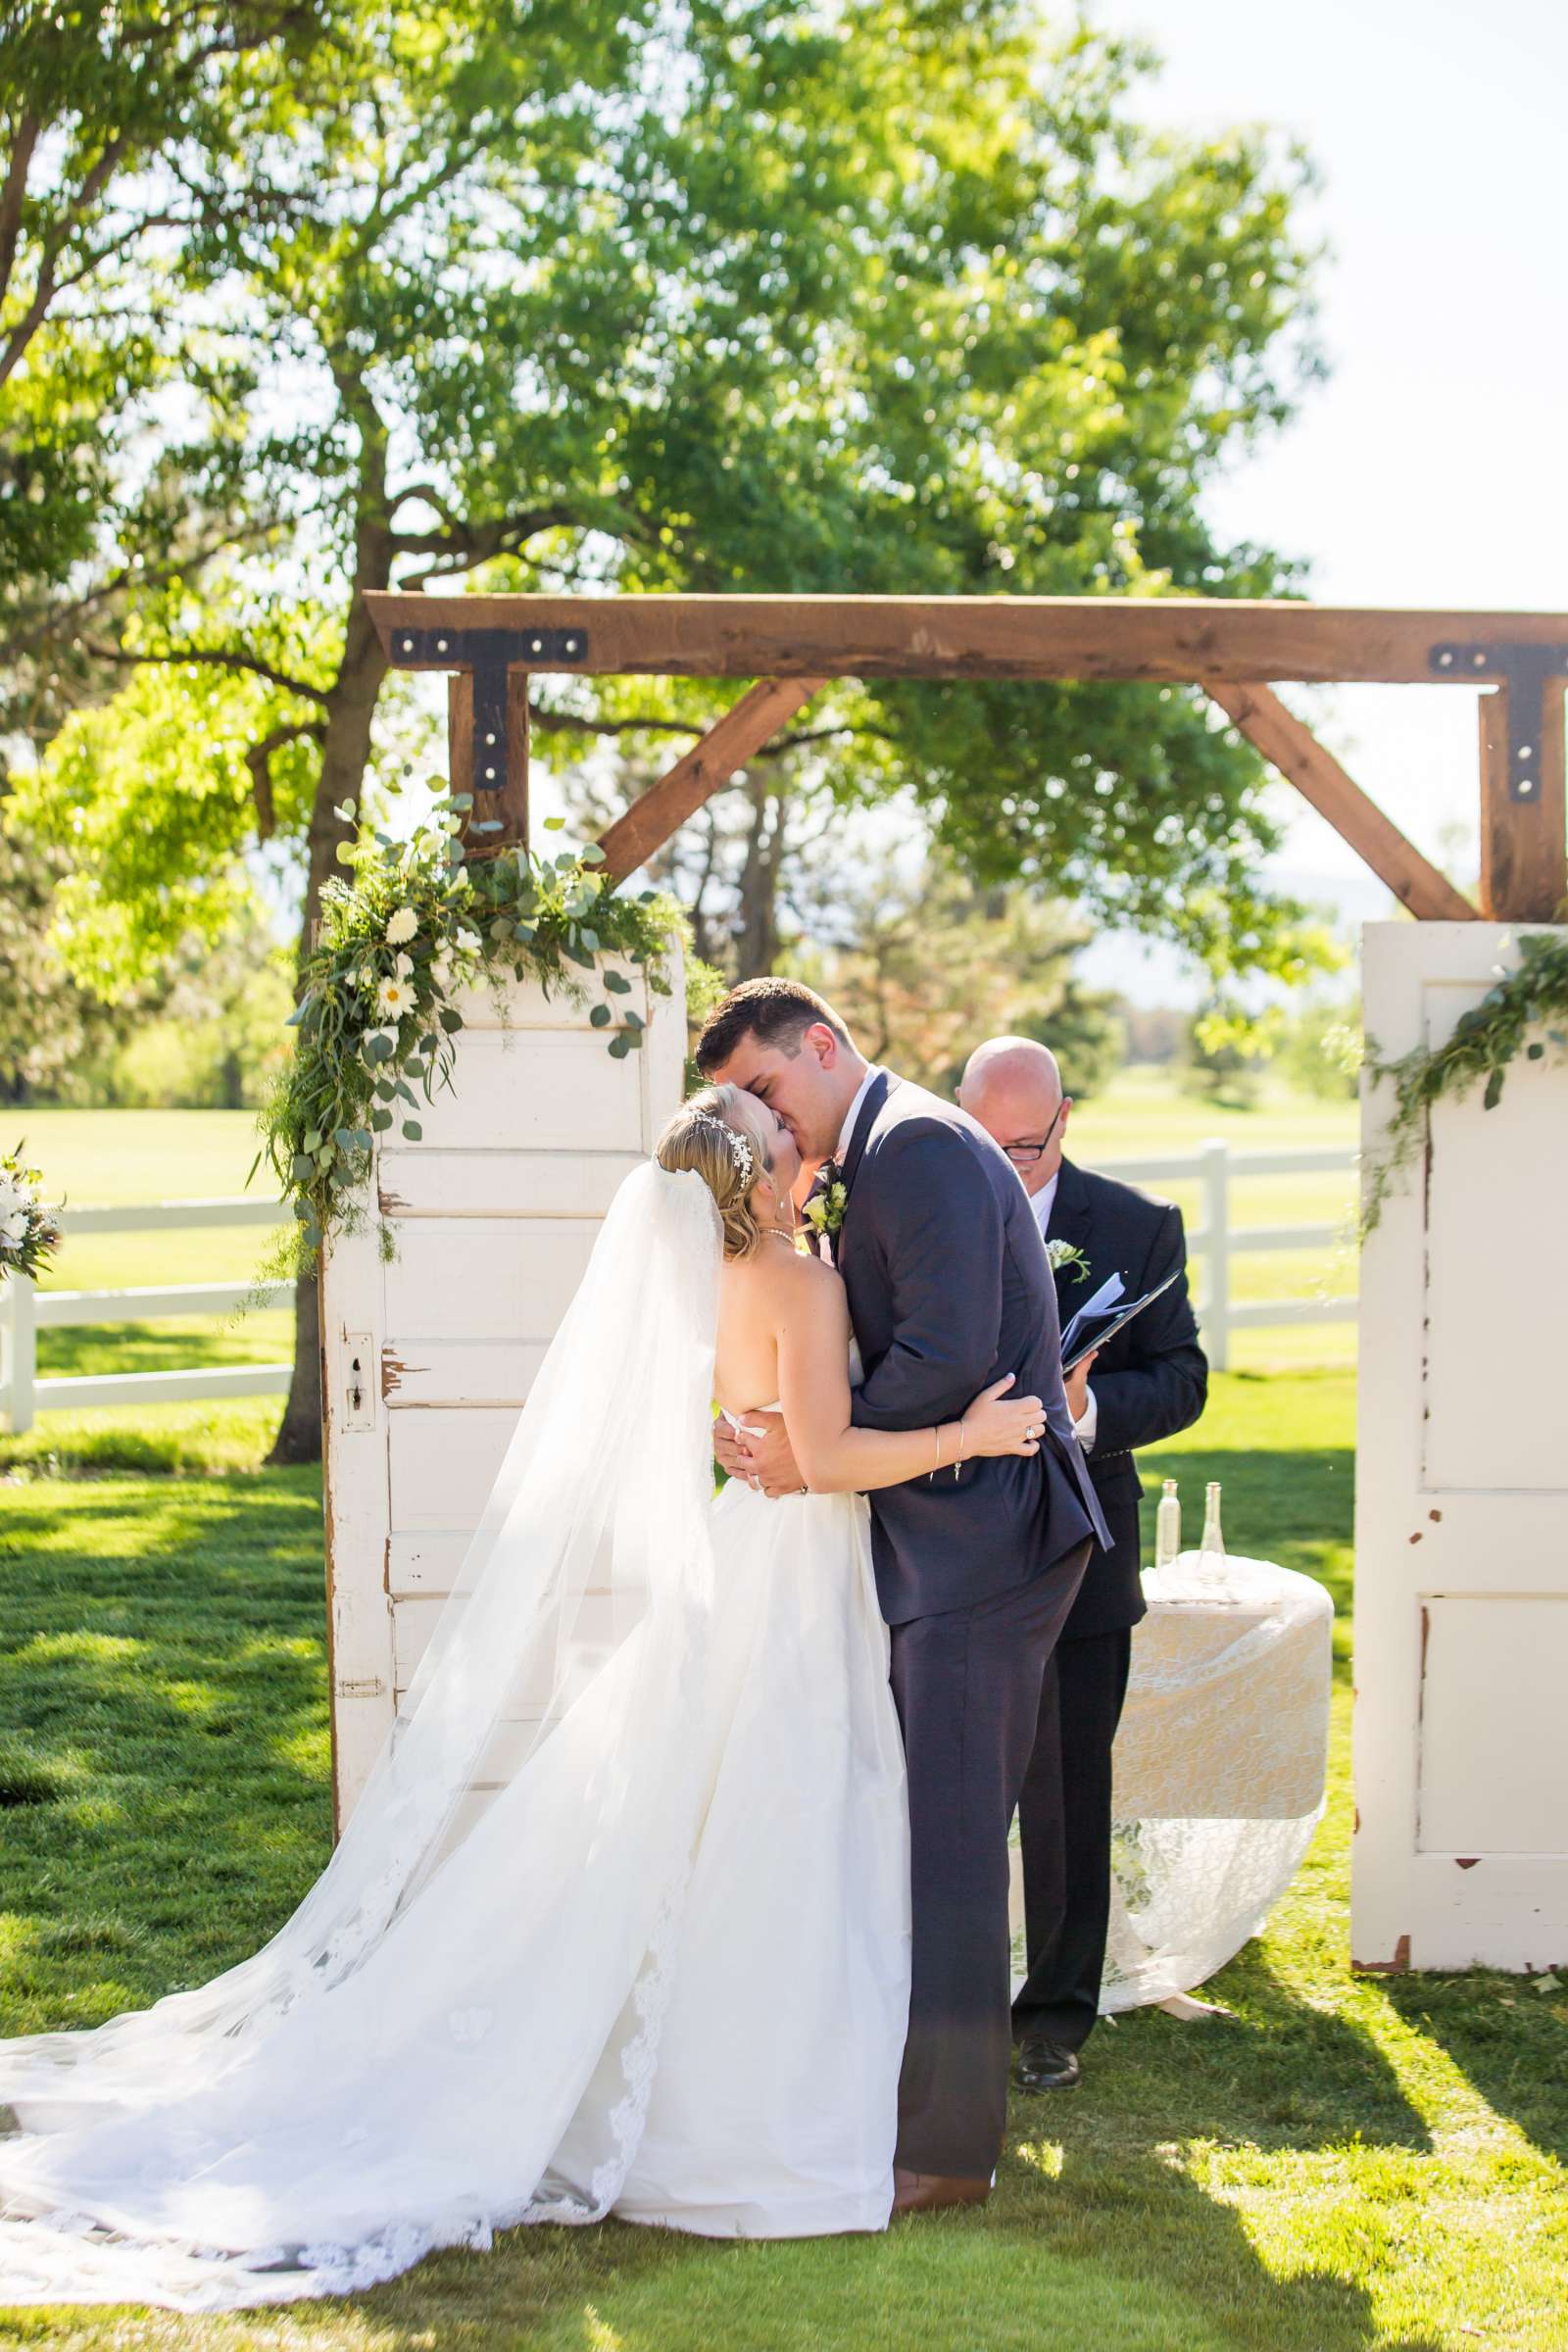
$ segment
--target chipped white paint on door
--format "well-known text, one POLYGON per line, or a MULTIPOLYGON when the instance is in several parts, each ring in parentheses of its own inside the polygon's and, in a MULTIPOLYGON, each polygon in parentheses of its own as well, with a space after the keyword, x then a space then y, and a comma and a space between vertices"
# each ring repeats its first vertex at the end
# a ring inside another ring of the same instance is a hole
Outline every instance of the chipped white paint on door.
POLYGON ((623 1175, 644 1156, 681 1097, 686 1034, 679 969, 671 997, 655 996, 635 970, 629 1004, 649 1022, 645 1048, 617 1062, 581 1007, 517 987, 501 1014, 486 989, 463 1000, 453 1088, 420 1112, 423 1141, 379 1140, 371 1178, 397 1252, 383 1263, 375 1228, 335 1241, 322 1268, 323 1385, 335 1806, 340 1824, 359 1795, 464 1551, 535 1374, 586 1263, 600 1220, 623 1175))
MULTIPOLYGON (((1485 1111, 1480 1091, 1436 1107, 1426 1156, 1390 1201, 1362 1258, 1357 1478, 1352 1953, 1362 1968, 1542 1967, 1568 1959, 1568 1068, 1550 1056, 1511 1063, 1500 1103, 1485 1111)), ((1368 927, 1364 941, 1365 1024, 1385 1059, 1445 1036, 1493 984, 1512 934, 1496 924, 1396 923, 1368 927)), ((1363 1143, 1378 1152, 1392 1090, 1378 1087, 1363 1102, 1363 1143)))

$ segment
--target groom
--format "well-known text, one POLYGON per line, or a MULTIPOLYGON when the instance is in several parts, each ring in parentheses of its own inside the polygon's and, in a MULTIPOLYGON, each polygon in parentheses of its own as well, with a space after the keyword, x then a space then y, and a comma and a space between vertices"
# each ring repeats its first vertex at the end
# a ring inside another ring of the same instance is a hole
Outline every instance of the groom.
MULTIPOLYGON (((908 1762, 912 1885, 911 2008, 900 2091, 895 2212, 979 2202, 988 2194, 1004 2131, 1010 2034, 1007 1835, 1032 1750, 1045 1671, 1095 1544, 1108 1539, 1064 1400, 1054 1291, 1040 1234, 1018 1177, 997 1145, 962 1111, 864 1061, 838 1015, 806 986, 762 978, 733 989, 706 1022, 695 1056, 705 1076, 757 1094, 791 1132, 825 1202, 843 1185, 843 1217, 829 1244, 845 1287, 865 1374, 852 1406, 857 1426, 906 1430, 956 1418, 979 1390, 1007 1373, 1046 1401, 1047 1431, 1039 1456, 981 1459, 871 1495, 873 1556, 881 1609, 891 1628, 892 1682, 908 1762)), ((803 1488, 777 1416, 747 1413, 763 1437, 718 1447, 723 1465, 778 1494, 803 1488)))

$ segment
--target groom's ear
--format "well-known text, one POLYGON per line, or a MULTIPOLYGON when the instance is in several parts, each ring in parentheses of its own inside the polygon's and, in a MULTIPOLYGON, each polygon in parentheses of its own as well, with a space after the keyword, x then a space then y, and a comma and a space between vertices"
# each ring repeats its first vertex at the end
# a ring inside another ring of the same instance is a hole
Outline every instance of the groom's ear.
POLYGON ((802 1044, 809 1049, 823 1069, 830 1069, 834 1066, 840 1042, 836 1034, 825 1022, 812 1022, 803 1034, 802 1044))

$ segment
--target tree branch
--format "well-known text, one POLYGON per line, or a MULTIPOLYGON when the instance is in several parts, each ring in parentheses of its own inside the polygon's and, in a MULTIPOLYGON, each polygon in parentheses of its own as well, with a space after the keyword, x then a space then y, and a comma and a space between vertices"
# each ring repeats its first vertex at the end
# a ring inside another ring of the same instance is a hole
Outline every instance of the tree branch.
MULTIPOLYGON (((560 732, 607 738, 641 732, 686 736, 697 741, 709 731, 709 726, 651 714, 617 718, 591 718, 576 713, 549 710, 529 702, 530 725, 543 732, 560 732)), ((895 739, 884 729, 845 722, 780 735, 752 757, 752 762, 775 760, 793 750, 837 738, 890 742, 895 739)))
POLYGON ((137 666, 150 663, 175 665, 187 662, 243 671, 259 676, 323 709, 328 708, 329 691, 290 675, 256 657, 228 650, 185 647, 154 652, 130 651, 83 638, 82 647, 91 657, 117 665, 137 666))
POLYGON ((37 116, 24 113, 19 122, 16 139, 7 165, 4 186, 0 191, 0 301, 4 300, 14 267, 30 164, 41 126, 37 116))
POLYGON ((310 737, 320 743, 325 741, 325 720, 311 720, 282 725, 273 729, 246 752, 245 760, 251 774, 253 799, 257 813, 258 839, 262 842, 270 841, 275 830, 275 808, 271 786, 270 763, 272 754, 289 742, 304 737, 310 737))
POLYGON ((394 556, 419 555, 450 556, 456 560, 446 564, 433 565, 409 579, 407 587, 417 590, 428 579, 470 569, 496 556, 514 549, 544 530, 580 525, 582 518, 575 509, 562 502, 481 523, 468 523, 455 517, 446 530, 429 532, 391 532, 390 537, 394 556))

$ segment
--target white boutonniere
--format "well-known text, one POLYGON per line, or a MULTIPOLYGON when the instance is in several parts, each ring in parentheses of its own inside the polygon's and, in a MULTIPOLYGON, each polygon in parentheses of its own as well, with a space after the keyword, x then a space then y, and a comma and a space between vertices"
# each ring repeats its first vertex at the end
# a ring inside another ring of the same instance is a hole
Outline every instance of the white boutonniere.
POLYGON ((804 1219, 820 1238, 835 1238, 842 1226, 847 1206, 847 1189, 842 1180, 835 1179, 823 1190, 808 1199, 803 1211, 804 1219))
POLYGON ((1083 1251, 1062 1238, 1047 1240, 1046 1246, 1049 1264, 1054 1275, 1064 1270, 1071 1270, 1076 1281, 1081 1283, 1088 1279, 1091 1271, 1089 1260, 1083 1251))

